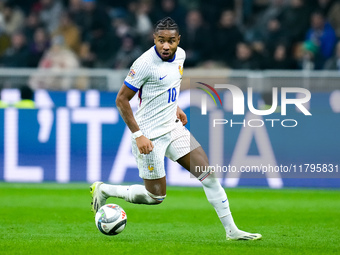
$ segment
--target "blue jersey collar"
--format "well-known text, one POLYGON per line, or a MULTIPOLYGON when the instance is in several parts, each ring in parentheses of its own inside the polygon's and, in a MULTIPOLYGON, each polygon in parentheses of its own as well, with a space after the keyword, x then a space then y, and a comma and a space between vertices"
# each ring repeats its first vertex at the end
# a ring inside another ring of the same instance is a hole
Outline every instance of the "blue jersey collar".
MULTIPOLYGON (((161 60, 164 61, 161 57, 156 48, 156 44, 154 47, 156 53, 161 60)), ((174 61, 176 57, 176 53, 175 53, 173 58, 166 61, 169 62, 173 62, 174 61)))

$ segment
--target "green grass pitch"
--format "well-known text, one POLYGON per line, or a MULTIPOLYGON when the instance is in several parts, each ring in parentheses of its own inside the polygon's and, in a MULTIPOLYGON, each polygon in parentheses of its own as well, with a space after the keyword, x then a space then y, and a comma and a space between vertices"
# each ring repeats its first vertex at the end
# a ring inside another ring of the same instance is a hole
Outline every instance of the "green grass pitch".
POLYGON ((0 183, 0 254, 113 254, 269 254, 339 254, 340 242, 340 190, 285 189, 279 190, 246 188, 226 189, 235 221, 241 230, 259 232, 264 236, 261 241, 226 241, 224 230, 214 210, 208 202, 201 188, 168 187, 167 197, 161 205, 151 206, 130 204, 122 200, 110 198, 108 202, 120 204, 125 210, 128 218, 127 226, 123 232, 116 236, 105 236, 96 229, 93 215, 90 211, 89 184, 18 184, 0 183))

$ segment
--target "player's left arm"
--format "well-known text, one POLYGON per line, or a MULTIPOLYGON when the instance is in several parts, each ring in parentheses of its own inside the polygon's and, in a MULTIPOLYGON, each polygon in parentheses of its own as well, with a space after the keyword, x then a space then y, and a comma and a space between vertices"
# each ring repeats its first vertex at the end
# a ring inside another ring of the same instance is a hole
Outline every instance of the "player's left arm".
POLYGON ((187 117, 185 113, 183 111, 179 106, 177 106, 177 110, 176 114, 178 119, 181 121, 183 125, 186 125, 188 121, 187 122, 187 117))

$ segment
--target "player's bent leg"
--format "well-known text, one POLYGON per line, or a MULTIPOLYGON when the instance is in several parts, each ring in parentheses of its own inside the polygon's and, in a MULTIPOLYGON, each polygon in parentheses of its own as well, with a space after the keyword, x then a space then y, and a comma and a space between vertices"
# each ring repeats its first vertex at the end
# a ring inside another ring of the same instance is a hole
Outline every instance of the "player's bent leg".
POLYGON ((144 184, 146 189, 150 194, 154 194, 154 196, 166 196, 166 178, 164 175, 164 177, 157 179, 144 179, 144 184))
POLYGON ((129 185, 116 185, 104 184, 104 183, 100 185, 100 192, 105 199, 105 200, 109 197, 121 198, 128 202, 138 204, 159 204, 163 201, 166 196, 166 184, 165 177, 153 180, 144 180, 145 186, 136 184, 128 186, 129 185))
POLYGON ((208 200, 214 208, 224 227, 226 231, 227 240, 257 240, 263 237, 259 234, 254 234, 242 231, 238 229, 234 222, 229 206, 229 202, 226 194, 224 189, 221 185, 217 178, 215 178, 214 174, 210 172, 208 159, 202 147, 199 147, 177 160, 177 162, 192 173, 201 182, 207 198, 208 200), (200 168, 196 169, 196 166, 203 166, 200 168), (208 169, 207 171, 203 171, 202 169, 208 169))
POLYGON ((217 178, 214 177, 214 174, 209 174, 207 177, 204 172, 198 179, 205 178, 201 182, 206 195, 208 200, 212 205, 215 209, 216 212, 226 231, 227 240, 257 240, 262 238, 262 234, 254 233, 256 234, 246 232, 238 229, 232 217, 227 196, 224 189, 220 184, 217 178))
POLYGON ((204 166, 208 165, 208 159, 206 154, 201 146, 199 146, 199 147, 182 157, 177 160, 178 163, 186 169, 197 178, 198 177, 203 173, 203 168, 198 167, 196 170, 196 166, 204 166))

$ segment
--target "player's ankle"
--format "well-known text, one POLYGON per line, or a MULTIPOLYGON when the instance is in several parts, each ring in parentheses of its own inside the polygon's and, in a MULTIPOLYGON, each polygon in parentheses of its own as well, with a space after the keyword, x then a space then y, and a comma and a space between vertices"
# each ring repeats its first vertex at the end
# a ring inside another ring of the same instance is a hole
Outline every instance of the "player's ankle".
POLYGON ((233 236, 237 235, 240 231, 238 228, 234 229, 236 228, 228 229, 226 227, 225 231, 226 229, 226 233, 227 235, 232 237, 233 236))
POLYGON ((104 183, 99 187, 100 194, 101 193, 105 199, 107 199, 111 196, 112 196, 113 185, 109 185, 104 183))

